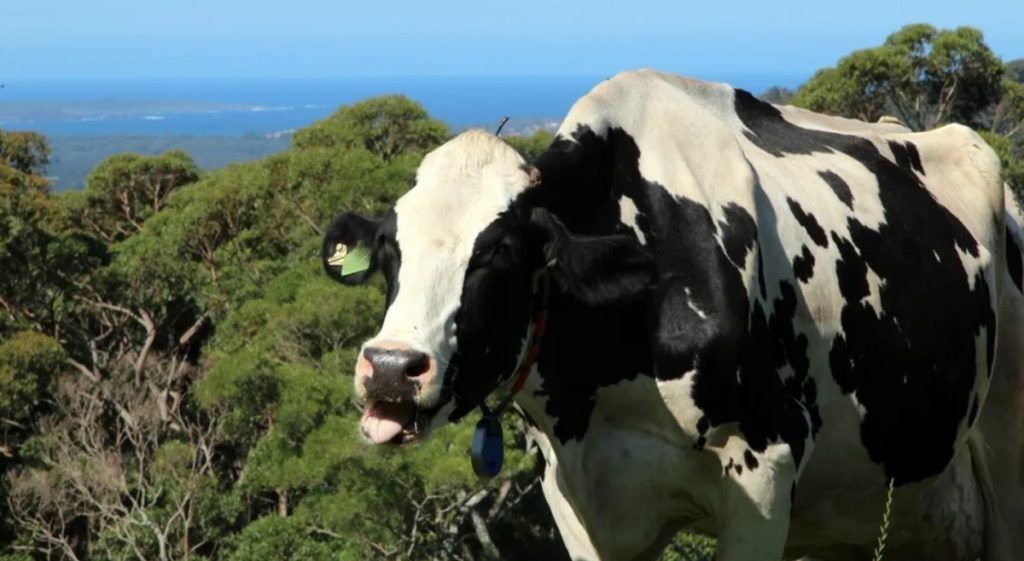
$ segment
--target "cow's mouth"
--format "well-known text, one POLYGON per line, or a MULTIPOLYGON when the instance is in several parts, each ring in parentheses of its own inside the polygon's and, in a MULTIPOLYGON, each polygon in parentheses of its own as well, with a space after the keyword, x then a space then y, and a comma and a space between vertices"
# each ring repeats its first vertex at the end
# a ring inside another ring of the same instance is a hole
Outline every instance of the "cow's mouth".
POLYGON ((422 439, 426 432, 429 422, 429 412, 424 410, 412 402, 399 402, 367 401, 366 407, 362 415, 361 426, 362 433, 372 442, 376 444, 403 444, 422 439))

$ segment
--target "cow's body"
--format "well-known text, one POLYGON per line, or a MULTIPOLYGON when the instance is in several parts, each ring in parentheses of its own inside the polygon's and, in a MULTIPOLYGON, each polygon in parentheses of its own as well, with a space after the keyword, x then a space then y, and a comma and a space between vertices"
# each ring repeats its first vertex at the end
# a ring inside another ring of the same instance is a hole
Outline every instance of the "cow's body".
MULTIPOLYGON (((721 561, 754 560, 801 554, 836 560, 867 558, 877 536, 888 480, 896 484, 894 517, 886 559, 1008 560, 1024 555, 1024 313, 1021 216, 1004 191, 996 158, 976 134, 957 125, 915 135, 896 125, 873 125, 768 105, 729 87, 640 70, 608 79, 574 105, 550 149, 538 159, 539 187, 511 168, 493 175, 498 158, 483 158, 476 171, 448 156, 427 157, 411 197, 399 202, 393 222, 402 265, 383 330, 368 346, 425 351, 433 361, 404 375, 415 380, 419 406, 438 406, 433 421, 459 418, 474 406, 465 396, 480 396, 485 380, 470 381, 462 371, 492 369, 498 359, 475 333, 489 328, 462 315, 479 295, 476 260, 506 216, 502 202, 546 210, 581 240, 621 241, 625 232, 653 258, 654 272, 642 292, 627 298, 572 297, 573 280, 552 294, 540 358, 517 401, 546 462, 543 488, 567 547, 574 559, 654 559, 677 531, 685 528, 717 536, 721 561), (405 267, 410 248, 435 234, 412 219, 424 198, 468 206, 458 249, 436 275, 405 267), (454 286, 464 276, 461 300, 443 300, 430 286, 454 286), (468 340, 488 348, 480 359, 463 358, 468 340), (423 325, 437 323, 435 343, 425 339, 423 325), (448 194, 476 181, 479 194, 448 194)), ((386 393, 373 393, 384 374, 362 362, 359 372, 372 400, 386 404, 364 418, 364 432, 383 442, 417 419, 389 412, 386 393)), ((552 254, 565 237, 546 220, 548 269, 576 260, 571 253, 552 254)), ((440 149, 460 154, 504 150, 471 135, 440 149)), ((498 318, 521 346, 526 323, 498 318)), ((510 306, 527 307, 521 294, 509 289, 510 306)))
MULTIPOLYGON (((974 559, 981 556, 988 530, 991 559, 1024 553, 1020 454, 1024 401, 1020 288, 1011 283, 1004 251, 1005 232, 1020 226, 1006 211, 997 162, 977 135, 958 125, 912 135, 895 126, 871 125, 784 108, 781 113, 731 88, 641 71, 612 78, 578 102, 559 131, 560 142, 539 161, 542 177, 573 174, 544 166, 595 165, 587 151, 611 166, 611 190, 621 192, 621 217, 651 249, 660 264, 657 311, 663 318, 651 326, 654 357, 640 363, 649 370, 605 375, 612 385, 586 384, 594 371, 564 372, 541 361, 532 391, 518 401, 540 429, 534 432, 547 461, 544 489, 569 548, 577 558, 626 559, 656 554, 680 526, 715 534, 738 553, 720 552, 723 558, 772 558, 785 540, 792 485, 796 484, 788 548, 830 559, 865 559, 877 536, 888 478, 899 484, 889 558, 974 559), (585 427, 559 437, 560 411, 572 411, 572 405, 551 405, 553 379, 581 378, 564 386, 573 399, 594 403, 585 427), (1000 391, 998 412, 984 407, 994 358, 994 373, 1000 391), (984 478, 1016 500, 985 494, 984 478), (981 430, 968 431, 981 409, 981 430), (722 344, 721 356, 705 351, 722 344), (998 506, 999 520, 985 512, 998 506), (730 332, 730 320, 745 329, 730 332)), ((552 356, 574 351, 555 347, 552 356)))

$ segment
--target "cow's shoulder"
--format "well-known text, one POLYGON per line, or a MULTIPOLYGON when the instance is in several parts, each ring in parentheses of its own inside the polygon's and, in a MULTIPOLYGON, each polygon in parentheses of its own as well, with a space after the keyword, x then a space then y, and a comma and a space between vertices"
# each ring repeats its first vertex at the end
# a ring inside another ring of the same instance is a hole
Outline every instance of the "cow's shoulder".
POLYGON ((665 147, 664 142, 678 143, 692 141, 694 146, 711 143, 715 134, 724 136, 728 131, 733 110, 734 89, 727 84, 703 81, 681 76, 645 69, 620 73, 600 83, 574 103, 559 129, 559 136, 570 137, 579 127, 586 126, 602 138, 608 130, 619 129, 630 131, 642 148, 648 139, 658 141, 657 146, 665 147))
POLYGON ((670 197, 687 199, 708 209, 716 222, 726 218, 724 209, 737 206, 753 213, 756 178, 738 140, 741 125, 735 114, 733 98, 736 90, 724 83, 708 82, 647 69, 622 72, 597 85, 573 105, 557 133, 555 159, 581 169, 604 168, 613 173, 614 191, 629 195, 629 189, 638 179, 659 184, 670 197), (591 159, 567 157, 572 152, 587 152, 587 145, 600 145, 601 149, 590 149, 591 159))

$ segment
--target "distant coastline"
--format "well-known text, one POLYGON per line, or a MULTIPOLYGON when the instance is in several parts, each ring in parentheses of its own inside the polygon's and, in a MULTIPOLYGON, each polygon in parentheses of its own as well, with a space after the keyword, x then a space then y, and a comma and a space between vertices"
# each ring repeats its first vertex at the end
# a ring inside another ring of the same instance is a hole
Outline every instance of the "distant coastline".
MULTIPOLYGON (((82 187, 89 172, 104 159, 118 153, 131 152, 148 155, 155 155, 170 149, 184 150, 204 170, 213 170, 231 164, 260 158, 288 149, 294 129, 285 129, 264 133, 248 133, 240 135, 148 134, 48 135, 48 140, 52 150, 50 163, 45 169, 55 192, 76 189, 82 187)), ((539 130, 556 130, 561 118, 515 119, 509 121, 503 128, 502 135, 529 135, 539 130)), ((453 133, 473 126, 492 127, 497 123, 476 123, 469 125, 450 125, 453 133)))
POLYGON ((257 159, 286 150, 290 142, 290 133, 283 131, 278 135, 203 136, 189 135, 52 135, 47 138, 51 148, 51 160, 44 170, 55 193, 83 187, 88 173, 106 158, 119 153, 129 152, 147 155, 156 155, 171 149, 183 150, 191 156, 198 166, 206 170, 214 170, 230 164, 257 159))
MULTIPOLYGON (((473 126, 494 127, 505 115, 512 117, 504 132, 525 135, 539 129, 553 129, 575 101, 606 76, 513 76, 509 77, 439 77, 242 80, 82 81, 8 81, 0 92, 0 129, 37 131, 50 138, 53 156, 47 170, 57 191, 81 187, 88 172, 105 157, 120 152, 158 153, 171 147, 186 150, 203 167, 210 170, 234 162, 261 157, 287 148, 291 133, 331 114, 340 106, 373 96, 398 92, 421 103, 433 117, 447 122, 454 132, 473 126)), ((750 73, 721 76, 694 76, 703 79, 727 82, 757 94, 773 86, 796 87, 808 77, 801 73, 750 73)))
MULTIPOLYGON (((377 95, 399 92, 423 104, 432 116, 457 127, 496 122, 506 115, 522 118, 555 118, 564 115, 573 102, 606 77, 600 76, 516 76, 508 77, 416 77, 304 80, 230 80, 214 81, 176 80, 154 81, 9 81, 0 93, 0 128, 35 130, 47 135, 172 134, 221 136, 226 135, 263 134, 303 127, 332 113, 339 106, 377 95)), ((793 88, 808 77, 803 74, 771 74, 752 73, 727 76, 698 76, 703 79, 724 81, 757 94, 776 84, 793 88)))

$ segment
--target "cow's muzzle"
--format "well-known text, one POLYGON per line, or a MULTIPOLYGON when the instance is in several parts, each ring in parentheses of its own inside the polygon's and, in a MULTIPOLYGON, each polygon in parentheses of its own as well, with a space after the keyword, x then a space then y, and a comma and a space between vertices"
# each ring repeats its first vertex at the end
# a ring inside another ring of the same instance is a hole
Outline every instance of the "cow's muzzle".
POLYGON ((423 436, 432 412, 423 402, 424 389, 432 383, 436 370, 436 365, 429 355, 395 343, 380 342, 365 348, 358 359, 356 376, 357 393, 364 398, 366 405, 361 421, 361 431, 373 444, 389 443, 398 444, 413 441, 423 436))

